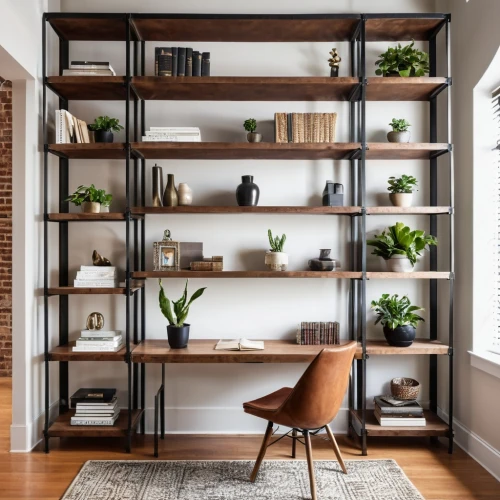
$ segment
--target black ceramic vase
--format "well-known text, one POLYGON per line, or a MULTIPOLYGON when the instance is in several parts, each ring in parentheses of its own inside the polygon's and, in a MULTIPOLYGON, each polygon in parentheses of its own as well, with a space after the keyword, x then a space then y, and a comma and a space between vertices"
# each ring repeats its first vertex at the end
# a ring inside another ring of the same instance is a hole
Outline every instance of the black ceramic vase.
POLYGON ((94 133, 95 142, 98 143, 113 143, 114 136, 112 132, 111 131, 97 130, 94 133))
POLYGON ((253 181, 253 176, 249 175, 244 175, 246 176, 242 176, 242 184, 239 185, 236 190, 236 196, 237 202, 239 206, 257 206, 259 200, 260 190, 258 186, 253 181))
POLYGON ((416 334, 416 329, 410 325, 405 326, 400 326, 393 330, 386 326, 385 325, 383 329, 384 335, 389 345, 397 347, 409 347, 413 342, 415 338, 416 334))
POLYGON ((179 349, 186 348, 188 344, 189 338, 190 324, 184 323, 183 326, 179 327, 171 325, 167 326, 168 341, 170 348, 175 349, 179 349))

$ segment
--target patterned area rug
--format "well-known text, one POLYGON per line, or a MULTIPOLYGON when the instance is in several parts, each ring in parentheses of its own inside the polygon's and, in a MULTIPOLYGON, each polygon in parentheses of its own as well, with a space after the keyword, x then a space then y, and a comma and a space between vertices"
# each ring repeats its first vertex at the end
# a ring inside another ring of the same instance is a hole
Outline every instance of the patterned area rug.
MULTIPOLYGON (((306 461, 263 461, 256 483, 250 483, 249 478, 254 461, 87 461, 64 495, 62 500, 234 500, 238 499, 265 500, 298 500, 311 499, 306 461)), ((343 475, 336 461, 315 461, 315 468, 318 498, 322 500, 423 500, 422 496, 409 480, 394 460, 360 460, 345 462, 349 474, 343 475)))

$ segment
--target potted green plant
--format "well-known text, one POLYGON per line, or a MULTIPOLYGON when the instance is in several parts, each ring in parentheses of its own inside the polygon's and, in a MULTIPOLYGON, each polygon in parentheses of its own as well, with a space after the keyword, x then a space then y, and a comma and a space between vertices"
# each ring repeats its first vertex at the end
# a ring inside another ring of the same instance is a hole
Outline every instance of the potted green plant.
POLYGON ((390 177, 388 180, 389 185, 388 190, 390 192, 389 197, 393 206, 402 207, 411 207, 413 192, 416 191, 417 179, 410 175, 403 175, 400 177, 390 177))
POLYGON ((388 271, 395 272, 412 272, 415 264, 422 251, 432 245, 437 245, 437 241, 435 237, 431 235, 426 235, 424 231, 418 230, 413 231, 402 222, 398 222, 393 226, 389 226, 387 234, 384 230, 380 235, 375 235, 373 239, 367 241, 367 245, 375 247, 372 254, 382 257, 386 262, 388 271))
POLYGON ((389 125, 392 127, 392 131, 388 132, 387 137, 388 141, 392 143, 409 143, 411 135, 408 129, 412 125, 404 119, 395 119, 394 117, 389 125))
POLYGON ((248 132, 247 134, 247 138, 248 142, 253 143, 261 142, 262 140, 262 136, 261 134, 256 132, 257 127, 257 123, 255 119, 251 118, 246 120, 245 119, 244 125, 243 123, 244 129, 248 132))
POLYGON ((188 280, 186 280, 185 288, 183 294, 179 300, 171 302, 166 296, 160 278, 159 283, 160 288, 159 295, 159 305, 163 314, 167 319, 169 323, 167 327, 168 342, 172 349, 186 348, 189 340, 190 324, 185 323, 188 315, 191 304, 202 295, 207 287, 200 288, 193 294, 189 300, 187 298, 188 280))
POLYGON ((112 195, 107 193, 104 189, 98 189, 92 184, 88 186, 81 185, 67 198, 64 200, 72 203, 76 206, 81 206, 82 212, 85 213, 100 213, 102 205, 105 205, 108 209, 112 201, 112 195))
POLYGON ((277 235, 274 239, 270 228, 268 231, 268 237, 271 249, 265 253, 265 263, 268 268, 273 271, 286 271, 288 264, 288 254, 284 253, 283 250, 286 239, 286 235, 284 233, 281 238, 277 235))
POLYGON ((100 116, 95 119, 94 123, 88 125, 89 130, 94 131, 94 136, 95 142, 100 143, 112 143, 114 138, 113 132, 118 132, 124 128, 119 124, 119 120, 115 118, 111 118, 108 116, 100 116))
POLYGON ((399 44, 395 47, 389 47, 387 51, 379 55, 379 58, 375 63, 378 67, 375 74, 386 76, 417 77, 424 76, 430 72, 429 63, 429 56, 427 53, 414 48, 414 39, 410 44, 403 47, 399 44))
POLYGON ((381 323, 383 327, 383 333, 389 345, 397 347, 409 347, 414 341, 416 334, 416 328, 419 322, 425 320, 415 312, 424 310, 421 307, 412 305, 408 297, 404 296, 400 298, 397 294, 390 296, 384 293, 378 301, 373 300, 371 303, 371 309, 376 313, 377 317, 375 324, 381 323))

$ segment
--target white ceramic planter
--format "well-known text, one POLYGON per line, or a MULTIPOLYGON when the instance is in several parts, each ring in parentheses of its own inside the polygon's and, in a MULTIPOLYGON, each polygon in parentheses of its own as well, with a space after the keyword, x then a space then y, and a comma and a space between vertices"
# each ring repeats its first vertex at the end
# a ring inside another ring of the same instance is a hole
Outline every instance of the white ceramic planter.
POLYGON ((410 140, 411 135, 409 131, 404 132, 400 132, 390 131, 392 132, 388 132, 387 137, 388 141, 394 143, 408 143, 410 140))
POLYGON ((391 202, 393 206, 400 207, 409 207, 412 205, 412 201, 413 193, 390 193, 389 196, 391 202))
POLYGON ((413 272, 414 269, 410 261, 406 256, 402 255, 393 255, 390 259, 386 260, 387 270, 390 272, 399 272, 404 273, 413 272))
POLYGON ((192 198, 193 200, 192 192, 191 188, 185 183, 179 183, 177 190, 178 192, 178 202, 180 206, 188 206, 192 204, 192 198))
POLYGON ((267 251, 265 255, 265 263, 268 268, 273 271, 286 271, 288 264, 288 254, 281 252, 275 252, 267 251))
POLYGON ((107 206, 101 205, 100 209, 100 213, 109 213, 110 211, 110 206, 107 206))
POLYGON ((81 206, 82 212, 85 213, 100 213, 101 211, 101 204, 96 202, 83 202, 81 206))

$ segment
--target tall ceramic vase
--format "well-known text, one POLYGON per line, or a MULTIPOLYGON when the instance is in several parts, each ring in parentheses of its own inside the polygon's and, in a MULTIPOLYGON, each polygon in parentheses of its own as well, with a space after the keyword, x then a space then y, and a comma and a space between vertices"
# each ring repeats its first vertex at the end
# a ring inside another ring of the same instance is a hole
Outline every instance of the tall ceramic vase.
POLYGON ((192 204, 192 198, 193 200, 192 191, 190 187, 189 187, 187 183, 179 183, 178 190, 178 204, 181 206, 187 206, 192 204))
POLYGON ((259 200, 260 190, 258 186, 253 181, 253 176, 249 175, 243 175, 242 178, 242 182, 237 188, 236 192, 236 196, 237 202, 239 206, 257 206, 259 200))
POLYGON ((163 206, 178 206, 178 195, 177 191, 175 187, 174 176, 173 174, 168 174, 168 178, 167 183, 163 197, 163 206))
POLYGON ((161 167, 156 164, 152 167, 152 207, 159 207, 163 206, 163 200, 162 202, 163 194, 163 172, 161 167))

